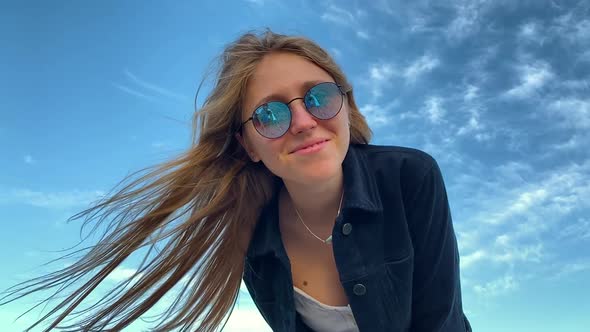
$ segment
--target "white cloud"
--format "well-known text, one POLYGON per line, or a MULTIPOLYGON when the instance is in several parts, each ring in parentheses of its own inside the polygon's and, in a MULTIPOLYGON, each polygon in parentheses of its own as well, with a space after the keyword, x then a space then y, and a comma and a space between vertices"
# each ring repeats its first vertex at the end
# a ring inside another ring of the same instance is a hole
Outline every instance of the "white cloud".
POLYGON ((494 137, 495 136, 491 133, 478 133, 476 134, 475 134, 474 138, 479 142, 489 141, 493 139, 494 137))
POLYGON ((509 246, 511 240, 510 236, 506 234, 503 234, 496 237, 495 244, 498 246, 502 246, 504 247, 509 246))
POLYGON ((540 262, 544 256, 543 249, 543 245, 539 243, 531 245, 512 243, 514 242, 510 236, 504 234, 496 237, 494 244, 488 248, 480 248, 467 255, 461 257, 461 266, 468 269, 477 263, 485 261, 490 261, 496 263, 506 264, 511 266, 518 262, 540 262))
POLYGON ((470 84, 469 83, 458 97, 463 100, 463 105, 459 107, 459 109, 468 113, 469 115, 467 122, 459 127, 456 134, 458 136, 465 136, 470 135, 469 139, 474 139, 479 142, 489 141, 496 136, 495 132, 487 130, 487 127, 481 119, 482 115, 486 108, 485 103, 480 100, 480 87, 470 84))
POLYGON ((167 143, 159 141, 158 141, 151 143, 151 147, 155 149, 161 149, 167 147, 168 145, 167 143))
POLYGON ((362 27, 361 21, 367 16, 366 11, 358 10, 354 13, 350 11, 335 5, 331 4, 327 9, 327 11, 320 16, 321 20, 331 23, 347 27, 353 29, 355 32, 356 36, 362 39, 369 39, 370 37, 369 33, 366 29, 362 27))
POLYGON ((565 97, 549 103, 548 110, 551 116, 553 114, 557 115, 563 119, 563 125, 574 128, 586 129, 590 128, 590 99, 581 99, 574 97, 569 98, 565 97))
POLYGON ((467 124, 459 128, 457 135, 461 136, 470 133, 483 129, 483 127, 476 116, 471 116, 467 123, 467 124))
POLYGON ((573 164, 550 176, 543 185, 547 188, 551 188, 552 195, 547 208, 555 213, 563 215, 570 212, 575 209, 590 207, 590 201, 586 199, 590 196, 590 159, 583 164, 573 164))
POLYGON ((395 8, 394 7, 390 1, 386 0, 374 0, 376 1, 367 2, 370 4, 374 6, 377 11, 387 13, 385 14, 391 15, 395 15, 397 12, 398 8, 393 9, 395 8))
POLYGON ((479 31, 481 23, 481 18, 489 6, 490 1, 482 0, 473 1, 461 0, 453 1, 453 6, 455 7, 456 15, 447 28, 446 33, 447 37, 452 40, 460 40, 476 33, 479 31))
MULTIPOLYGON (((497 271, 508 270, 551 275, 554 271, 562 268, 569 257, 565 257, 555 250, 555 246, 560 247, 562 243, 585 242, 590 241, 590 225, 587 218, 579 218, 577 222, 572 222, 572 217, 578 213, 584 215, 590 205, 590 160, 583 163, 572 163, 565 166, 541 170, 522 161, 510 162, 496 168, 472 167, 470 171, 463 170, 459 176, 455 176, 453 184, 449 188, 450 195, 458 195, 452 200, 460 206, 454 211, 459 211, 458 240, 461 252, 467 252, 466 256, 461 256, 461 265, 465 265, 467 273, 472 276, 480 271, 479 267, 497 271), (548 271, 538 272, 548 265, 553 265, 548 271), (460 229, 465 227, 469 227, 468 233, 460 229)), ((495 288, 490 285, 479 285, 478 291, 482 293, 495 288)))
POLYGON ((135 90, 127 86, 116 83, 112 83, 115 87, 122 91, 134 96, 150 101, 154 101, 156 99, 152 96, 148 96, 148 95, 135 90))
POLYGON ((501 179, 503 183, 511 183, 515 187, 519 187, 524 186, 529 182, 525 179, 535 172, 535 168, 526 162, 520 161, 508 161, 494 168, 494 173, 496 178, 501 179))
POLYGON ((321 19, 325 21, 341 25, 351 26, 352 25, 356 25, 356 18, 354 14, 344 9, 334 5, 330 5, 325 13, 321 14, 321 19))
POLYGON ((394 74, 394 70, 392 65, 388 63, 385 63, 381 64, 371 64, 369 70, 370 78, 381 82, 389 80, 394 74))
POLYGON ((173 99, 181 101, 185 101, 188 99, 186 96, 179 94, 150 82, 145 81, 134 74, 127 69, 124 69, 124 74, 131 82, 134 87, 131 87, 127 85, 116 83, 112 83, 113 86, 126 93, 150 101, 158 101, 164 97, 169 99, 173 99))
POLYGON ((61 209, 84 206, 104 196, 105 193, 101 191, 83 191, 75 190, 67 192, 47 192, 35 191, 28 189, 16 189, 9 192, 0 193, 0 203, 17 204, 25 204, 38 207, 57 209, 61 209))
POLYGON ((359 30, 355 32, 357 33, 356 34, 359 38, 367 40, 371 38, 370 37, 368 33, 369 32, 359 30))
POLYGON ((409 111, 400 114, 399 117, 400 120, 411 119, 420 119, 422 115, 418 112, 409 111))
POLYGON ((575 134, 566 141, 562 143, 551 144, 551 148, 554 150, 563 151, 572 151, 581 148, 582 146, 587 140, 582 138, 578 135, 575 134))
MULTIPOLYGON (((115 282, 119 282, 124 281, 132 277, 137 271, 137 269, 128 268, 122 267, 116 267, 106 278, 106 280, 115 282)), ((141 277, 142 274, 138 274, 137 278, 141 277)))
POLYGON ((540 262, 543 257, 543 245, 539 243, 534 245, 520 245, 516 246, 500 245, 505 248, 497 250, 492 256, 491 259, 496 262, 505 263, 511 265, 517 262, 540 262))
POLYGON ((468 268, 474 264, 485 259, 487 256, 485 251, 483 250, 478 250, 470 254, 463 256, 461 256, 460 260, 460 264, 462 268, 468 268))
POLYGON ((500 278, 489 282, 483 285, 474 285, 474 291, 478 294, 485 297, 502 295, 519 288, 519 284, 517 280, 511 275, 507 274, 500 278))
POLYGON ((148 82, 138 77, 134 74, 129 71, 130 70, 125 69, 124 72, 127 77, 133 82, 141 87, 154 93, 157 95, 163 96, 183 101, 187 99, 187 97, 157 85, 153 83, 148 82))
POLYGON ((426 73, 431 71, 435 68, 439 66, 440 60, 437 58, 430 55, 424 55, 412 63, 409 67, 405 69, 403 73, 403 77, 405 78, 408 83, 413 83, 421 76, 426 73))
POLYGON ((466 88, 466 91, 464 92, 464 96, 463 98, 464 102, 470 102, 477 98, 479 95, 479 88, 476 86, 472 85, 468 85, 466 88))
POLYGON ((24 160, 25 163, 28 164, 32 164, 36 163, 36 159, 35 161, 31 155, 25 155, 24 160))
POLYGON ((428 17, 425 15, 417 13, 414 14, 409 17, 408 18, 409 21, 406 29, 413 33, 429 32, 434 30, 436 29, 428 25, 430 24, 428 17))
POLYGON ((380 10, 394 17, 397 21, 401 22, 405 30, 411 33, 424 33, 443 34, 450 42, 459 42, 468 37, 477 34, 482 28, 486 29, 485 15, 498 4, 498 1, 484 0, 456 0, 449 2, 439 2, 429 0, 425 1, 413 2, 408 6, 409 2, 399 2, 392 6, 388 1, 383 1, 376 7, 380 10), (452 13, 450 22, 445 26, 441 25, 439 12, 452 13), (443 9, 437 11, 432 8, 443 9))
POLYGON ((521 25, 518 32, 518 36, 519 40, 529 42, 534 42, 542 45, 544 42, 546 37, 542 33, 542 27, 536 22, 530 21, 532 22, 527 22, 521 25))
POLYGON ((388 85, 390 80, 394 77, 395 71, 393 65, 389 63, 377 63, 369 65, 368 78, 363 80, 365 84, 369 85, 370 91, 373 98, 380 98, 383 94, 383 88, 388 85))
POLYGON ((330 51, 333 57, 338 58, 340 58, 342 55, 342 51, 340 49, 336 48, 332 47, 334 48, 330 48, 330 51))
POLYGON ((435 97, 429 97, 426 101, 422 111, 427 117, 431 123, 437 124, 443 121, 446 111, 442 106, 442 99, 439 97, 433 96, 435 97))
POLYGON ((586 18, 581 18, 571 11, 554 19, 550 28, 551 34, 557 38, 563 38, 575 45, 583 45, 590 42, 590 20, 586 18))
POLYGON ((573 90, 580 90, 584 91, 586 90, 590 90, 590 81, 586 79, 578 79, 576 80, 566 80, 561 82, 561 86, 573 90))
POLYGON ((485 67, 489 67, 490 63, 498 57, 500 46, 499 44, 494 44, 484 47, 480 53, 469 60, 467 66, 465 74, 465 78, 467 78, 471 81, 475 81, 479 85, 480 85, 490 80, 490 78, 494 76, 494 74, 486 71, 485 67))
POLYGON ((268 325, 263 318, 258 310, 255 307, 246 309, 244 308, 236 308, 232 313, 227 322, 227 324, 224 328, 224 332, 226 330, 229 332, 244 332, 253 331, 268 332, 272 332, 271 328, 268 325))
POLYGON ((580 262, 568 263, 560 267, 557 273, 550 278, 551 279, 557 279, 565 277, 570 275, 573 274, 590 270, 590 261, 584 261, 580 262))
POLYGON ((580 218, 575 222, 571 224, 567 225, 560 231, 559 236, 562 240, 564 238, 580 240, 590 240, 590 220, 588 219, 580 218))
POLYGON ((543 61, 537 61, 530 64, 522 64, 517 67, 517 71, 519 74, 520 84, 507 91, 505 96, 517 98, 526 98, 531 97, 531 95, 541 89, 551 79, 555 76, 553 73, 549 64, 543 61))
POLYGON ((520 37, 521 36, 528 39, 534 39, 538 34, 538 25, 534 22, 528 22, 524 24, 522 24, 519 33, 520 37))
POLYGON ((467 231, 456 230, 456 234, 458 238, 459 251, 461 252, 475 248, 479 248, 480 241, 479 236, 479 231, 472 229, 467 231))
POLYGON ((389 125, 393 121, 393 116, 391 115, 391 111, 394 107, 398 105, 398 101, 394 101, 386 105, 366 104, 360 107, 360 111, 365 117, 369 123, 370 126, 375 128, 389 125))
POLYGON ((577 61, 586 61, 590 60, 590 19, 587 18, 585 14, 588 10, 588 8, 583 8, 579 9, 574 9, 556 18, 551 22, 548 25, 544 33, 547 37, 560 43, 567 43, 564 46, 567 51, 577 56, 577 61))
POLYGON ((500 211, 495 213, 486 220, 487 223, 497 224, 505 222, 511 218, 529 211, 533 206, 537 206, 544 202, 548 198, 549 194, 545 188, 542 187, 522 192, 515 198, 514 202, 510 203, 500 211))
POLYGON ((590 19, 585 19, 576 23, 574 28, 575 30, 575 37, 578 41, 582 41, 582 40, 586 42, 590 41, 590 19))

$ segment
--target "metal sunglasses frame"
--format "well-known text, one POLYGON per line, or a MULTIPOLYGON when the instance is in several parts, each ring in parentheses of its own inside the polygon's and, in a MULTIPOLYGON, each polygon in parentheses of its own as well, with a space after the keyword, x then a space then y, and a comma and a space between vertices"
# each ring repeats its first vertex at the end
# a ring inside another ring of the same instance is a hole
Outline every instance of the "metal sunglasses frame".
MULTIPOLYGON (((289 112, 292 112, 289 105, 296 100, 304 100, 305 96, 313 89, 318 86, 324 84, 332 84, 337 86, 342 98, 339 110, 331 117, 326 119, 322 119, 317 117, 312 113, 308 109, 304 101, 304 106, 307 112, 315 118, 322 120, 328 120, 338 115, 342 108, 344 101, 344 97, 349 90, 343 92, 343 86, 334 82, 321 82, 309 88, 305 93, 303 97, 297 97, 293 99, 286 103, 279 101, 268 101, 263 104, 256 107, 252 113, 252 116, 242 123, 236 132, 239 132, 242 136, 242 131, 245 124, 253 119, 254 113, 262 106, 271 102, 276 102, 281 103, 286 105, 289 112)), ((285 135, 288 130, 291 127, 292 113, 290 117, 289 125, 284 133, 277 137, 267 137, 261 133, 254 127, 257 133, 266 138, 271 139, 276 139, 281 137, 285 135)))

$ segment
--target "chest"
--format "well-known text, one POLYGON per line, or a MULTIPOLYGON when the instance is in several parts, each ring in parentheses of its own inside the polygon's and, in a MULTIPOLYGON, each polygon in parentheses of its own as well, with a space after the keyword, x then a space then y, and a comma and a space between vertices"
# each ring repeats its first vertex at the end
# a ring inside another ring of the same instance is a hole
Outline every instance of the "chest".
MULTIPOLYGON (((333 306, 346 306, 349 302, 344 289, 340 281, 339 274, 333 252, 332 245, 323 243, 310 234, 292 229, 299 225, 307 233, 307 229, 301 224, 296 224, 300 220, 284 219, 280 223, 282 241, 290 261, 293 283, 293 285, 301 290, 321 303, 333 306)), ((327 237, 331 232, 326 229, 322 232, 315 234, 327 237)))
MULTIPOLYGON (((272 229, 273 240, 280 237, 284 251, 277 249, 277 253, 255 256, 249 260, 244 280, 259 309, 273 330, 295 332, 293 316, 301 327, 300 315, 294 315, 295 309, 292 299, 295 294, 294 286, 304 291, 307 295, 324 304, 334 306, 344 306, 349 303, 360 331, 404 331, 409 326, 411 309, 413 258, 411 242, 402 217, 347 210, 332 227, 334 239, 333 244, 327 245, 310 235, 298 219, 284 220, 292 223, 281 223, 280 209, 273 219, 267 221, 272 229), (287 229, 292 226, 300 229, 287 229)), ((320 237, 325 238, 330 234, 327 228, 317 229, 307 225, 320 237)))

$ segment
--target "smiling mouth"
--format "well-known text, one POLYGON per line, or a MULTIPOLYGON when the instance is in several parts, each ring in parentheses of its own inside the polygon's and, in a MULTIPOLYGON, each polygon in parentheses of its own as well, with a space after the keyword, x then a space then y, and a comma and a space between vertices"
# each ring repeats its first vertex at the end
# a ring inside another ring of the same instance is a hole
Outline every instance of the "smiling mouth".
POLYGON ((320 141, 314 144, 310 145, 306 147, 300 148, 294 151, 290 152, 290 154, 294 154, 294 153, 306 151, 313 150, 319 146, 321 146, 327 142, 329 141, 329 139, 325 139, 327 140, 320 141))

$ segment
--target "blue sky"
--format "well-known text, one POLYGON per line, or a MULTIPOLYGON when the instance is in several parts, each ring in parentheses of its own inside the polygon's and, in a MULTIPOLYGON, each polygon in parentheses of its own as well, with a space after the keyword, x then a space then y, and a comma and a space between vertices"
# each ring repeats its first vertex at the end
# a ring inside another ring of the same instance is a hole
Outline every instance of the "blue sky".
MULTIPOLYGON (((586 331, 590 325, 590 253, 590 150, 590 2, 566 1, 451 0, 443 3, 436 1, 318 1, 252 0, 203 2, 191 1, 159 2, 121 1, 1 2, 0 7, 0 34, 3 46, 0 55, 0 208, 3 226, 0 235, 1 290, 21 280, 72 262, 62 261, 46 267, 40 265, 78 242, 81 221, 65 222, 132 172, 173 157, 189 146, 194 93, 211 60, 230 42, 246 30, 267 27, 282 33, 307 35, 326 48, 343 68, 352 82, 358 103, 375 133, 372 143, 408 146, 425 150, 438 160, 445 178, 461 254, 463 297, 466 313, 477 331, 586 331)), ((244 288, 237 309, 229 320, 227 331, 269 331, 244 288)), ((1 331, 19 331, 38 316, 32 314, 13 322, 36 298, 26 299, 0 309, 1 331)), ((130 275, 135 269, 129 262, 109 278, 110 284, 130 275)), ((139 331, 143 325, 139 323, 127 330, 139 331)), ((204 88, 199 104, 209 90, 204 88)))

